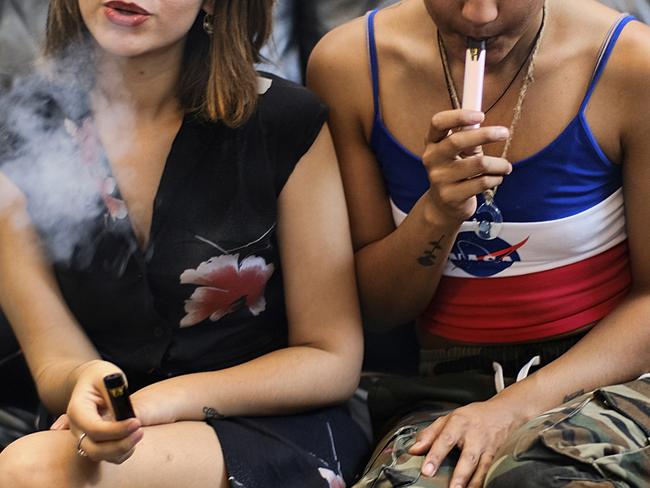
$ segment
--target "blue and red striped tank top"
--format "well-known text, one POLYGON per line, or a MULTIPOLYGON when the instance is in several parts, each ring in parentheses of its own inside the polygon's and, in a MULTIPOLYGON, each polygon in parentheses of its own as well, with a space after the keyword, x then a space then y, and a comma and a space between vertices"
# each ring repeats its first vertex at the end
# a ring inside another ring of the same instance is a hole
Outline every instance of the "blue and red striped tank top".
MULTIPOLYGON (((612 28, 601 50, 592 79, 577 114, 555 140, 534 155, 514 163, 512 172, 499 187, 497 203, 504 217, 504 226, 495 240, 484 240, 475 235, 472 219, 462 225, 449 256, 435 296, 427 309, 419 319, 420 326, 432 334, 459 341, 474 343, 501 343, 542 339, 572 331, 601 319, 620 303, 629 289, 631 281, 627 252, 621 167, 611 162, 598 145, 585 118, 585 110, 621 32, 632 17, 624 15, 612 28)), ((379 95, 379 68, 375 40, 373 11, 368 16, 368 42, 375 112, 370 144, 382 171, 388 191, 395 221, 398 226, 430 185, 421 158, 401 145, 389 131, 382 120, 379 95)))

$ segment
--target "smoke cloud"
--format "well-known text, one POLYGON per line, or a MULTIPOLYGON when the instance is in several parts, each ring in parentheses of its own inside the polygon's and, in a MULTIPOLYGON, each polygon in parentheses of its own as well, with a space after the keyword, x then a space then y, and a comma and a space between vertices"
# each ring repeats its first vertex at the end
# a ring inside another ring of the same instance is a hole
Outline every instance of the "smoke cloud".
MULTIPOLYGON (((87 49, 77 47, 58 60, 43 63, 31 74, 17 79, 0 94, 0 169, 27 197, 31 222, 37 229, 52 262, 74 263, 82 248, 87 265, 89 247, 95 243, 106 208, 99 194, 100 182, 96 171, 92 170, 84 154, 84 148, 76 135, 78 128, 90 113, 89 90, 93 85, 92 56, 87 49)), ((115 109, 116 123, 128 123, 128 107, 115 109)), ((99 158, 106 158, 100 150, 99 158)))

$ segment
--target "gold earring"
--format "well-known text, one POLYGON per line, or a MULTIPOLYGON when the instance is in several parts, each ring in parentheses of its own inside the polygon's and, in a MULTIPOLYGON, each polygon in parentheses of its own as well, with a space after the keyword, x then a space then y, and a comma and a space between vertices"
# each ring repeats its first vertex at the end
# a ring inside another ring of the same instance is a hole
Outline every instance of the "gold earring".
POLYGON ((204 30, 205 31, 207 35, 212 36, 214 31, 213 24, 213 16, 210 14, 205 14, 202 25, 204 30))

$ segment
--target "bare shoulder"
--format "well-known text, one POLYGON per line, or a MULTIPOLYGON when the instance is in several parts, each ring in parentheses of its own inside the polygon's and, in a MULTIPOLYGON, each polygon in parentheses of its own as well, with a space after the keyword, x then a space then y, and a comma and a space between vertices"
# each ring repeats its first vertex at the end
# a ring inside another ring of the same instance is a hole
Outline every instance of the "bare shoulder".
MULTIPOLYGON (((323 37, 311 53, 307 70, 307 83, 335 113, 339 107, 345 107, 347 114, 357 114, 365 127, 372 116, 372 80, 370 66, 369 41, 369 17, 365 15, 335 28, 323 37)), ((395 53, 405 51, 402 40, 409 36, 408 31, 403 28, 405 24, 404 19, 408 17, 416 17, 415 12, 422 8, 420 0, 405 0, 394 5, 381 9, 374 18, 375 32, 374 40, 383 63, 396 58, 395 53)))
MULTIPOLYGON (((650 109, 650 92, 647 88, 650 77, 650 27, 640 22, 631 21, 622 29, 605 67, 601 78, 597 83, 595 93, 589 105, 607 121, 592 120, 594 126, 603 125, 609 133, 613 129, 623 138, 639 121, 637 115, 640 107, 645 107, 643 117, 650 109)), ((565 62, 564 66, 585 63, 590 73, 595 65, 597 54, 606 39, 608 34, 621 18, 621 13, 593 0, 576 0, 572 2, 563 2, 555 0, 549 15, 559 14, 558 22, 560 26, 558 30, 561 34, 556 43, 565 49, 556 49, 553 54, 555 58, 565 62)), ((642 122, 647 126, 649 122, 642 122)))
POLYGON ((627 25, 621 34, 615 53, 613 69, 617 71, 622 78, 627 79, 628 88, 636 88, 647 92, 650 72, 650 27, 642 22, 634 21, 627 25))
MULTIPOLYGON (((640 76, 644 77, 647 85, 647 77, 650 66, 650 27, 638 21, 632 21, 621 31, 610 60, 607 65, 607 70, 612 81, 617 82, 629 87, 630 83, 636 84, 635 78, 640 76)), ((589 39, 589 35, 584 35, 589 31, 594 32, 598 39, 598 44, 604 39, 603 34, 611 29, 621 17, 621 13, 593 0, 579 0, 575 5, 574 16, 568 21, 580 32, 581 37, 589 39), (582 21, 582 25, 575 23, 582 21)))
POLYGON ((634 21, 626 25, 621 33, 602 79, 609 88, 608 92, 612 98, 619 101, 619 109, 617 110, 620 115, 623 139, 628 139, 635 134, 645 139, 650 129, 650 90, 648 90, 650 77, 650 27, 640 22, 634 21))
MULTIPOLYGON (((308 75, 322 75, 324 70, 335 76, 346 74, 361 74, 365 77, 368 73, 368 29, 369 23, 368 14, 346 23, 334 29, 324 36, 313 50, 309 60, 308 75)), ((377 12, 373 22, 375 26, 375 40, 379 46, 390 49, 398 39, 408 36, 408 32, 403 29, 407 16, 413 16, 419 2, 412 0, 405 0, 389 7, 384 8, 377 12)))
POLYGON ((367 31, 367 21, 365 17, 360 17, 338 27, 326 34, 319 42, 313 50, 309 59, 307 71, 307 81, 309 86, 322 96, 329 97, 332 90, 337 91, 342 88, 353 88, 352 82, 367 76, 368 70, 367 31))
MULTIPOLYGON (((309 69, 313 72, 322 69, 341 69, 354 72, 367 72, 368 50, 368 27, 369 23, 368 14, 352 20, 332 30, 322 38, 312 52, 309 62, 309 69)), ((378 29, 378 43, 391 38, 391 34, 385 35, 387 30, 394 30, 391 26, 402 23, 399 19, 412 9, 413 0, 406 0, 385 8, 377 12, 374 22, 382 27, 378 29)))

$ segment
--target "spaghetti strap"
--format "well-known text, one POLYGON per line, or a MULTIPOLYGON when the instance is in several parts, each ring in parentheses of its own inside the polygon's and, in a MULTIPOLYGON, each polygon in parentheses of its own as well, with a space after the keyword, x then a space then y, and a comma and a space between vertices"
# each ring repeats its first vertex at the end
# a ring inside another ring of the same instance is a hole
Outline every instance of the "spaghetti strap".
POLYGON ((367 18, 367 39, 371 72, 373 94, 374 114, 375 119, 380 118, 379 107, 379 84, 378 61, 377 51, 375 39, 374 18, 378 10, 377 8, 368 13, 367 18))
POLYGON ((580 113, 583 113, 603 72, 620 35, 625 26, 631 21, 637 19, 629 14, 622 14, 619 18, 611 27, 605 40, 600 50, 597 62, 588 88, 580 108, 580 113))

